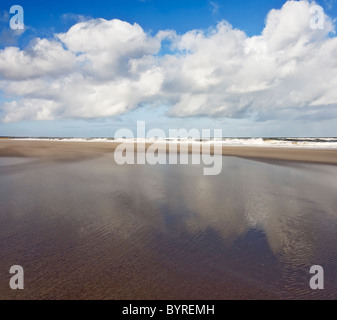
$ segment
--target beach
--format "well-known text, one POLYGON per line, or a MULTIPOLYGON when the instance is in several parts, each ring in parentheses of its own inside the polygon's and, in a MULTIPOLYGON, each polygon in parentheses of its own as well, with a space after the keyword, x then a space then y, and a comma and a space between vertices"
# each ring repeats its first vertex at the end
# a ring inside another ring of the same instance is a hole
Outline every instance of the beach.
POLYGON ((204 176, 200 169, 202 165, 116 165, 113 154, 119 142, 85 142, 0 139, 0 299, 219 299, 335 299, 337 284, 337 204, 336 200, 337 180, 337 150, 223 146, 223 168, 219 176, 204 176), (15 292, 8 287, 9 269, 13 265, 21 265, 25 272, 25 290, 15 292), (325 267, 325 290, 315 292, 309 288, 310 266, 319 264, 325 267))
MULTIPOLYGON (((41 158, 59 160, 64 160, 94 158, 106 154, 112 154, 122 142, 100 142, 78 141, 74 142, 70 141, 44 140, 22 140, 4 139, 0 141, 0 157, 24 157, 41 158)), ((259 159, 280 160, 286 160, 337 165, 337 149, 290 148, 284 147, 265 147, 243 146, 224 146, 221 148, 223 156, 233 156, 259 159)), ((193 148, 192 144, 189 144, 188 150, 192 154, 193 148)), ((210 147, 211 154, 214 154, 214 146, 210 147)), ((137 143, 126 142, 135 145, 135 151, 137 151, 137 143)), ((150 143, 145 143, 145 149, 149 148, 150 143)), ((167 142, 166 151, 170 148, 167 142)))

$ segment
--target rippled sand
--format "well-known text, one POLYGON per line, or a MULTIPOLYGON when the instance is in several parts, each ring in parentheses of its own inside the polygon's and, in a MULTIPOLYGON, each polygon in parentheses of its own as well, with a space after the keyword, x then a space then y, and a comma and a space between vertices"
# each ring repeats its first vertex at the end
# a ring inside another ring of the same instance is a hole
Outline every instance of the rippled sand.
POLYGON ((287 298, 337 298, 337 166, 296 162, 264 162, 233 157, 224 157, 222 174, 215 177, 203 176, 199 165, 133 166, 117 166, 111 154, 105 153, 87 156, 83 152, 83 157, 56 158, 22 157, 15 155, 0 158, 0 299, 254 299, 287 298), (309 289, 309 269, 314 263, 325 267, 325 290, 318 292, 309 289), (9 289, 9 267, 15 264, 23 266, 25 273, 25 291, 13 291, 9 289))

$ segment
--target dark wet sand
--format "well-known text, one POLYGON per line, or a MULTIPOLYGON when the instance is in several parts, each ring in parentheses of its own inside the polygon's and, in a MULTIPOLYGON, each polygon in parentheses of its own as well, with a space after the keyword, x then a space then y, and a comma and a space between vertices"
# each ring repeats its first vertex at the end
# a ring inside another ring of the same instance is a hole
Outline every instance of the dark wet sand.
POLYGON ((201 165, 119 166, 114 163, 113 152, 109 143, 22 141, 1 140, 0 148, 0 299, 283 299, 337 299, 337 172, 335 151, 313 150, 270 150, 243 148, 226 149, 233 157, 223 157, 223 172, 218 176, 202 176, 201 165), (325 290, 318 292, 309 289, 309 269, 314 263, 325 267, 325 290), (13 291, 9 289, 9 267, 15 264, 23 265, 25 272, 25 291, 13 291), (250 156, 255 159, 236 158, 235 154, 246 157, 250 156), (269 158, 285 160, 269 162, 269 158))

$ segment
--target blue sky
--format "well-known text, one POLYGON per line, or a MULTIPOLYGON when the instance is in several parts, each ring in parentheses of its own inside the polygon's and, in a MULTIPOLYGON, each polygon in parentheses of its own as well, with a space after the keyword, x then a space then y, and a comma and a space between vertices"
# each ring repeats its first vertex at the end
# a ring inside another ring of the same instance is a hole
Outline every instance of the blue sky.
POLYGON ((73 14, 87 16, 94 18, 104 18, 109 20, 116 18, 132 23, 137 22, 146 30, 155 32, 159 30, 170 29, 183 33, 192 29, 207 28, 214 24, 220 20, 225 19, 235 26, 251 35, 261 32, 264 25, 264 19, 271 8, 280 8, 285 1, 279 0, 253 0, 219 1, 197 0, 172 0, 168 1, 158 0, 98 0, 94 1, 90 0, 62 1, 27 0, 13 1, 3 0, 1 3, 1 11, 9 10, 10 6, 14 4, 19 4, 24 8, 26 17, 25 24, 33 28, 37 35, 49 35, 50 31, 60 32, 65 31, 71 26, 74 21, 65 21, 61 17, 65 14, 73 14))
MULTIPOLYGON (((40 0, 22 0, 18 1, 8 0, 2 0, 0 6, 0 12, 8 11, 13 4, 20 4, 25 9, 25 23, 30 29, 20 40, 20 44, 25 45, 33 36, 50 37, 56 32, 66 32, 76 21, 75 15, 96 18, 103 18, 108 20, 117 18, 130 23, 139 23, 147 32, 156 32, 160 30, 173 29, 182 34, 193 29, 206 29, 224 19, 249 35, 255 35, 260 33, 264 26, 266 16, 271 9, 279 9, 287 1, 281 0, 220 0, 216 1, 204 0, 172 0, 168 1, 162 0, 84 0, 52 0, 48 1, 40 0), (69 15, 67 19, 64 15, 69 15)), ((324 7, 325 11, 333 18, 337 18, 337 8, 335 0, 321 0, 316 2, 324 7)), ((6 21, 2 21, 2 27, 6 26, 6 21)))
MULTIPOLYGON (((335 97, 325 87, 310 100, 300 98, 303 92, 316 85, 310 82, 303 87, 294 88, 291 93, 295 99, 286 102, 278 109, 252 106, 252 102, 236 93, 251 87, 263 87, 267 82, 274 83, 298 80, 309 69, 297 70, 296 77, 280 79, 262 79, 260 83, 249 83, 245 89, 238 89, 236 84, 232 88, 228 79, 223 79, 227 84, 222 87, 212 85, 199 98, 208 101, 220 101, 209 106, 194 107, 192 93, 200 94, 200 87, 184 92, 179 97, 170 92, 162 93, 163 89, 159 89, 151 98, 137 97, 131 108, 128 101, 117 111, 117 107, 105 116, 105 111, 88 112, 88 116, 82 117, 76 112, 71 110, 72 105, 56 100, 58 111, 54 114, 48 114, 45 118, 26 111, 27 107, 21 107, 22 99, 29 99, 28 104, 45 99, 35 93, 27 95, 12 88, 31 85, 36 81, 44 82, 44 87, 61 84, 73 74, 69 70, 56 79, 54 75, 42 74, 24 77, 10 75, 6 67, 1 68, 1 59, 8 64, 3 51, 3 58, 0 50, 0 117, 5 117, 9 112, 8 121, 0 122, 0 136, 113 136, 115 130, 123 127, 135 129, 136 120, 146 120, 149 128, 222 128, 225 136, 337 136, 335 129, 336 119, 335 97), (231 95, 218 97, 222 90, 235 91, 235 96, 231 95), (239 110, 234 110, 234 100, 243 103, 239 110), (302 106, 301 113, 293 106, 298 102, 302 106), (4 108, 5 104, 14 101, 18 103, 4 108), (310 111, 303 112, 304 108, 311 106, 310 111), (227 107, 227 99, 232 101, 227 107), (323 92, 328 98, 323 99, 323 92)), ((188 75, 190 67, 209 59, 214 74, 220 68, 229 68, 222 64, 218 67, 214 62, 222 59, 220 55, 210 55, 219 46, 225 46, 229 40, 219 38, 226 27, 217 27, 221 21, 227 21, 233 26, 229 33, 238 38, 233 42, 237 47, 226 59, 240 66, 233 52, 242 49, 237 42, 244 41, 241 35, 232 30, 237 29, 251 39, 254 47, 255 36, 259 36, 264 30, 268 13, 273 9, 281 10, 286 1, 274 0, 238 0, 234 1, 184 0, 172 0, 168 1, 156 0, 80 0, 56 1, 26 0, 14 1, 2 0, 0 6, 0 49, 7 50, 10 46, 18 47, 32 59, 36 56, 29 51, 36 38, 47 39, 49 44, 55 40, 55 34, 65 33, 78 22, 101 18, 108 20, 117 19, 132 25, 136 22, 149 37, 145 45, 152 43, 158 32, 165 30, 173 30, 175 39, 171 36, 162 40, 160 51, 156 49, 137 58, 142 63, 149 57, 163 56, 168 53, 177 60, 188 75), (26 30, 23 34, 18 35, 8 28, 10 16, 7 11, 14 4, 21 5, 24 9, 26 30), (184 35, 195 29, 202 30, 198 33, 214 45, 207 56, 201 44, 197 44, 197 49, 192 48, 184 35), (171 50, 165 48, 166 41, 170 45, 171 50), (176 46, 173 51, 172 42, 176 46)), ((337 16, 337 6, 334 0, 317 1, 324 9, 332 23, 337 16)), ((263 88, 263 97, 257 94, 255 100, 265 104, 267 97, 273 105, 278 104, 279 98, 273 101, 274 91, 268 92, 263 88)), ((70 46, 76 42, 76 33, 60 40, 66 51, 71 51, 78 56, 70 46)), ((165 69, 165 74, 160 79, 167 78, 174 68, 164 59, 158 63, 157 69, 165 69)), ((163 81, 163 87, 178 85, 183 75, 167 84, 163 81)), ((260 71, 249 69, 242 76, 246 79, 260 71)), ((94 84, 101 83, 103 74, 95 71, 96 77, 94 84)), ((106 48, 108 54, 114 55, 114 46, 106 48)), ((114 90, 111 80, 104 75, 106 83, 114 90)), ((143 83, 126 82, 131 86, 138 85, 143 89, 143 83)), ((191 74, 204 74, 198 69, 192 69, 191 74)), ((251 61, 244 60, 241 65, 252 65, 251 61)), ((330 32, 326 37, 327 41, 335 36, 330 32)), ((291 57, 285 69, 294 63, 291 57)), ((314 47, 323 46, 323 42, 316 42, 314 47)), ((285 88, 282 87, 279 93, 281 98, 285 88)), ((294 19, 289 8, 289 20, 294 19)), ((101 98, 101 86, 96 90, 101 98)), ((289 47, 289 53, 294 46, 293 42, 289 47)), ((13 64, 13 69, 22 67, 13 64)), ((305 32, 298 34, 299 40, 305 32)), ((134 44, 122 43, 126 47, 134 44)), ((334 79, 335 75, 331 73, 329 76, 334 79)), ((263 77, 259 73, 255 78, 263 77)), ((204 70, 208 69, 206 61, 204 70)), ((56 108, 53 103, 52 112, 56 108)), ((317 68, 321 68, 317 61, 317 68)), ((317 40, 314 36, 312 42, 317 40)))

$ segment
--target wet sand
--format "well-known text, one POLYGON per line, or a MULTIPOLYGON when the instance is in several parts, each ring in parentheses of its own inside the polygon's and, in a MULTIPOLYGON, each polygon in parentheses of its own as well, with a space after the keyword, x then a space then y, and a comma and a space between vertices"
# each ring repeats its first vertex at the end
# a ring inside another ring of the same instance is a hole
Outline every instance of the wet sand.
POLYGON ((27 141, 1 140, 0 146, 0 299, 284 299, 335 299, 337 295, 337 182, 336 151, 322 150, 264 149, 239 148, 227 149, 231 157, 223 157, 223 170, 219 176, 203 176, 199 165, 132 165, 118 166, 114 161, 111 143, 27 141), (318 292, 309 289, 309 269, 314 263, 325 267, 325 290, 318 292), (9 267, 15 264, 23 266, 25 273, 25 291, 13 291, 9 289, 9 267))
MULTIPOLYGON (((121 143, 115 142, 80 142, 58 141, 15 140, 7 139, 0 139, 0 157, 21 157, 46 158, 60 160, 83 159, 96 157, 105 154, 113 153, 116 148, 121 143)), ((287 160, 305 162, 328 164, 337 165, 337 150, 313 149, 296 148, 264 147, 228 146, 222 147, 222 155, 229 156, 235 156, 247 158, 278 160, 287 160)), ((190 144, 188 148, 189 154, 194 150, 190 144)), ((210 147, 211 154, 214 154, 214 148, 210 147)), ((146 149, 151 145, 146 144, 146 149)), ((170 149, 167 144, 166 150, 170 149)), ((136 144, 134 149, 137 150, 136 144)))
MULTIPOLYGON (((77 159, 80 157, 87 158, 96 157, 101 154, 112 153, 120 143, 116 142, 84 142, 56 141, 16 140, 3 139, 0 142, 0 156, 5 157, 33 157, 71 160, 72 158, 77 159)), ((222 155, 229 156, 234 156, 250 158, 280 160, 285 160, 320 163, 331 164, 337 164, 337 150, 314 149, 294 148, 266 147, 227 146, 222 147, 222 155)), ((188 148, 189 154, 194 150, 190 144, 188 148)), ((211 146, 211 154, 214 154, 214 148, 211 146)), ((146 144, 146 149, 151 145, 146 144)), ((170 149, 167 144, 166 150, 170 149)), ((137 150, 137 144, 134 149, 137 150)))

